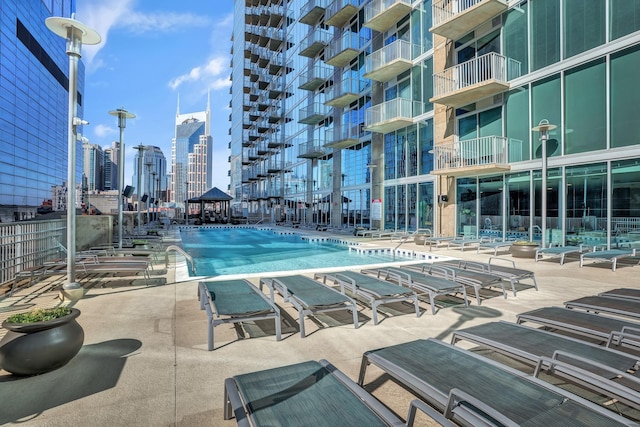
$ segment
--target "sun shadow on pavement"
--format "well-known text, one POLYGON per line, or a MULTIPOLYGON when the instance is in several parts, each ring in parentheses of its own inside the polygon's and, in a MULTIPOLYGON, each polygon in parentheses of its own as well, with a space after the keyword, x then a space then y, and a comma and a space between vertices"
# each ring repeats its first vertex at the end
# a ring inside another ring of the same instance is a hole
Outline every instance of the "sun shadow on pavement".
POLYGON ((140 348, 142 344, 139 340, 131 339, 117 339, 83 346, 78 355, 66 365, 54 371, 41 375, 29 377, 12 376, 4 371, 0 371, 0 402, 3 402, 3 408, 0 412, 0 425, 23 422, 34 419, 47 410, 84 397, 113 388, 117 383, 127 359, 128 355, 140 348))

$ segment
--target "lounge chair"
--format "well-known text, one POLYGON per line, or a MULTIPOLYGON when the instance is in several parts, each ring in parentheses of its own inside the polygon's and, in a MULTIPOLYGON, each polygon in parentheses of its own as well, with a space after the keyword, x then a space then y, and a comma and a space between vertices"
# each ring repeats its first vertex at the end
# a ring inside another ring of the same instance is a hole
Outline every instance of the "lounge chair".
POLYGON ((606 250, 596 251, 585 253, 580 254, 580 267, 583 267, 584 260, 590 260, 603 262, 607 262, 611 263, 611 267, 612 271, 616 271, 617 261, 623 258, 632 257, 636 255, 636 249, 628 250, 614 249, 612 250, 606 250))
POLYGON ((640 302, 640 289, 634 288, 619 288, 608 291, 597 294, 600 296, 604 296, 621 298, 639 300, 640 302))
POLYGON ((559 258, 560 264, 563 266, 566 255, 576 253, 583 253, 583 245, 578 246, 553 246, 544 248, 540 248, 536 250, 535 255, 535 262, 537 262, 543 257, 559 258))
POLYGON ((604 296, 589 296, 565 302, 565 307, 573 309, 579 309, 596 312, 597 313, 607 313, 622 316, 640 319, 640 304, 634 300, 608 297, 604 296))
POLYGON ((270 288, 271 302, 275 303, 274 295, 276 291, 284 298, 285 302, 289 302, 294 305, 299 314, 300 333, 301 337, 305 337, 304 316, 339 310, 348 310, 352 311, 354 327, 358 329, 358 314, 356 304, 354 300, 342 294, 338 291, 323 284, 317 281, 301 275, 288 276, 272 278, 260 278, 260 290, 264 284, 270 288))
POLYGON ((406 424, 378 400, 351 380, 334 366, 325 360, 304 362, 235 376, 225 380, 224 401, 224 419, 228 420, 235 417, 238 425, 243 427, 280 426, 368 426, 413 426, 417 409, 421 410, 441 425, 449 427, 455 426, 430 407, 417 400, 411 402, 406 424))
POLYGON ((481 305, 480 289, 485 288, 489 288, 497 286, 501 287, 504 298, 508 298, 502 277, 492 274, 468 270, 450 265, 443 266, 441 263, 422 263, 420 264, 414 264, 405 266, 405 268, 440 277, 446 277, 453 276, 452 280, 473 288, 478 305, 481 305))
POLYGON ((363 386, 368 365, 373 364, 411 391, 425 402, 448 415, 453 421, 466 426, 491 425, 532 425, 611 426, 623 426, 633 422, 611 411, 517 370, 471 352, 434 339, 418 340, 366 352, 363 356, 358 383, 363 386))
POLYGON ((411 301, 415 307, 416 316, 420 317, 420 309, 417 294, 413 291, 404 287, 360 273, 352 271, 343 271, 332 273, 315 273, 314 278, 315 280, 322 278, 324 284, 328 280, 332 281, 340 286, 341 291, 344 295, 346 289, 357 298, 365 299, 372 306, 374 326, 378 324, 377 310, 379 305, 388 304, 394 302, 411 301))
POLYGON ((384 267, 382 268, 361 270, 363 273, 372 274, 389 281, 394 281, 398 284, 414 291, 419 295, 428 295, 430 305, 432 309, 432 314, 436 314, 436 309, 435 298, 439 295, 454 295, 462 293, 465 306, 468 306, 468 301, 464 285, 453 280, 446 276, 442 278, 428 275, 419 272, 390 267, 384 267))
POLYGON ((507 250, 512 246, 513 241, 483 241, 478 244, 477 249, 477 253, 480 253, 480 250, 489 249, 494 251, 494 256, 498 256, 498 251, 503 250, 507 250))
POLYGON ((538 291, 537 283, 535 279, 535 274, 533 271, 516 268, 513 260, 497 257, 490 257, 488 263, 484 263, 464 260, 452 261, 447 261, 439 263, 464 269, 474 271, 486 273, 494 276, 498 276, 503 278, 509 280, 514 296, 517 296, 516 283, 520 284, 521 280, 532 279, 534 288, 538 291), (497 265, 499 261, 511 264, 511 266, 497 265))
POLYGON ((255 285, 244 279, 237 280, 215 281, 200 281, 198 287, 198 297, 200 301, 200 308, 206 310, 208 319, 208 351, 214 350, 214 328, 220 324, 249 322, 258 320, 273 319, 275 324, 276 338, 279 342, 281 338, 281 320, 279 308, 266 297, 255 285))
POLYGON ((605 342, 607 347, 618 345, 640 349, 640 324, 629 320, 600 315, 587 312, 559 307, 545 307, 523 313, 517 314, 517 323, 521 324, 527 322, 541 325, 548 329, 565 331, 576 335, 598 340, 605 342))
MULTIPOLYGON (((106 263, 80 263, 76 268, 76 273, 79 274, 113 274, 130 273, 137 274, 142 273, 147 281, 147 285, 149 284, 150 276, 149 270, 151 264, 147 261, 142 260, 140 261, 133 261, 106 263)), ((104 287, 105 283, 101 285, 104 287)))
POLYGON ((534 377, 544 370, 565 378, 590 390, 608 395, 636 408, 640 408, 640 375, 630 374, 626 371, 638 369, 639 359, 630 354, 603 347, 580 340, 542 330, 507 322, 491 322, 454 331, 452 339, 452 344, 465 340, 490 349, 535 366, 534 377))
POLYGON ((486 238, 456 238, 458 239, 449 240, 447 243, 447 249, 451 249, 453 247, 460 247, 461 251, 464 251, 465 248, 471 246, 476 246, 480 244, 485 242, 489 242, 490 240, 486 238))

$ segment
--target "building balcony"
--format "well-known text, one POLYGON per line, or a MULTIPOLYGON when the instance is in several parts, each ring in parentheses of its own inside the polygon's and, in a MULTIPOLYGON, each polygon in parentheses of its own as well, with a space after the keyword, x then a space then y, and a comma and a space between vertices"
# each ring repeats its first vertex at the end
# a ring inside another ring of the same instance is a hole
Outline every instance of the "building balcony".
POLYGON ((385 82, 412 67, 411 47, 411 43, 403 40, 396 40, 388 45, 370 54, 365 61, 365 73, 363 77, 380 82, 385 82))
POLYGON ((284 83, 280 77, 272 77, 268 85, 268 98, 273 99, 278 98, 284 90, 284 83))
POLYGON ((342 33, 342 36, 334 40, 330 43, 325 51, 325 63, 337 67, 344 67, 350 64, 351 61, 359 55, 362 38, 356 33, 349 31, 342 33))
POLYGON ((365 87, 364 82, 357 78, 345 78, 340 83, 334 84, 327 94, 327 100, 324 105, 334 107, 343 108, 359 98, 359 93, 365 87))
POLYGON ((491 52, 463 63, 456 65, 441 72, 434 74, 434 95, 429 102, 455 107, 466 105, 487 97, 502 93, 509 90, 509 85, 508 81, 520 75, 520 63, 493 52, 491 52))
POLYGON ((363 25, 376 31, 383 32, 387 30, 393 25, 397 23, 402 18, 412 11, 411 0, 373 0, 364 7, 365 17, 363 25))
POLYGON ((267 112, 266 116, 269 123, 272 124, 278 123, 283 117, 283 111, 281 106, 277 103, 273 103, 267 112))
POLYGON ((325 134, 326 141, 325 148, 341 149, 348 148, 359 143, 360 138, 364 133, 363 128, 363 124, 359 123, 355 124, 349 123, 342 126, 335 127, 326 131, 325 134))
POLYGON ((250 182, 249 178, 250 174, 250 171, 248 170, 243 170, 242 173, 242 183, 245 184, 250 182))
POLYGON ((302 158, 313 159, 323 157, 328 154, 328 150, 323 146, 324 141, 316 140, 301 142, 298 147, 298 158, 302 158))
POLYGON ((310 0, 302 6, 300 13, 300 22, 306 24, 311 25, 315 25, 318 21, 324 14, 328 1, 326 0, 310 0))
POLYGON ((457 40, 471 31, 483 23, 488 21, 504 12, 508 7, 508 0, 460 0, 456 1, 446 0, 436 0, 432 6, 432 19, 433 25, 430 29, 431 32, 439 35, 451 40, 457 40))
POLYGON ((396 98, 371 107, 365 111, 365 130, 378 133, 388 133, 413 124, 413 117, 423 113, 423 103, 402 98, 396 98))
POLYGON ((330 79, 333 73, 333 69, 324 65, 320 63, 316 63, 306 71, 301 74, 299 78, 299 84, 298 88, 304 90, 313 91, 317 89, 325 83, 330 79))
POLYGON ((340 28, 344 26, 358 11, 360 8, 360 0, 334 0, 327 8, 325 14, 325 23, 328 25, 340 28))
POLYGON ((323 121, 327 116, 329 112, 329 108, 324 105, 320 103, 315 103, 311 105, 300 109, 298 123, 310 125, 316 125, 323 121))
POLYGON ((301 50, 299 53, 299 55, 311 58, 314 58, 320 51, 326 47, 329 42, 331 38, 331 34, 327 31, 316 28, 311 32, 310 32, 306 38, 302 40, 301 45, 301 50))
POLYGON ((522 150, 522 141, 514 140, 499 136, 488 136, 474 139, 434 145, 434 169, 431 174, 454 176, 468 176, 489 173, 500 173, 510 170, 509 159, 509 149, 522 150))

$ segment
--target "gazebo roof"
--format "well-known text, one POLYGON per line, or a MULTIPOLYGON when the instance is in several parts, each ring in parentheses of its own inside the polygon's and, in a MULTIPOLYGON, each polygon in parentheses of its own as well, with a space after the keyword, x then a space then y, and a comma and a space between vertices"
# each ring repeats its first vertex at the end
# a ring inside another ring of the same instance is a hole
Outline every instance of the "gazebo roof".
POLYGON ((196 198, 189 199, 188 202, 190 203, 207 202, 224 201, 228 201, 234 199, 232 197, 216 187, 213 188, 207 191, 207 192, 196 198))

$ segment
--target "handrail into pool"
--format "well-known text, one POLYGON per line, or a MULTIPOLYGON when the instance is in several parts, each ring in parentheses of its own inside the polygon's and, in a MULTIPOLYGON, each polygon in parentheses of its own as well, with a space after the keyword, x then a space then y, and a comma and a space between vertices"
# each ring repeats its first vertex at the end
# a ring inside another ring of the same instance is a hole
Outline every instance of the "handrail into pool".
POLYGON ((180 247, 175 245, 169 245, 165 250, 165 266, 168 266, 168 255, 170 251, 174 251, 181 254, 182 255, 186 258, 186 260, 190 262, 194 274, 196 273, 196 269, 195 264, 192 257, 187 253, 180 247))

